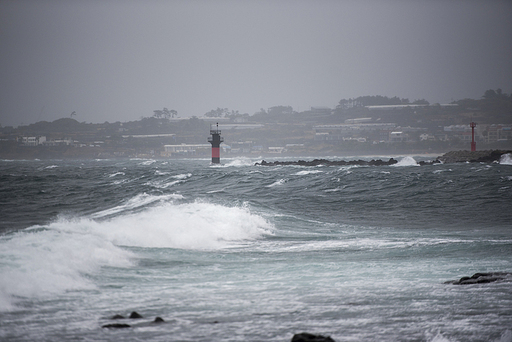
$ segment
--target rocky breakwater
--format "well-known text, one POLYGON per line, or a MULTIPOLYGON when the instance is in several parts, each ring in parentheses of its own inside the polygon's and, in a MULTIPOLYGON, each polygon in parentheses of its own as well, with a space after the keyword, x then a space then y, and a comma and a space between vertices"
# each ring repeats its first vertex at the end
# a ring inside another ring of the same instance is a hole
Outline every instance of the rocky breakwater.
MULTIPOLYGON (((421 166, 445 163, 461 163, 465 162, 486 163, 500 162, 503 155, 508 154, 512 155, 512 151, 508 150, 488 150, 471 152, 469 151, 462 150, 460 151, 452 151, 444 154, 431 161, 419 161, 417 164, 421 166)), ((398 163, 397 159, 391 158, 389 160, 373 159, 369 161, 359 159, 350 161, 340 160, 315 159, 310 161, 301 160, 295 161, 274 161, 268 162, 263 160, 259 163, 255 163, 255 166, 285 166, 289 165, 304 166, 349 166, 353 165, 362 166, 380 166, 393 165, 398 163)))
POLYGON ((255 163, 256 166, 284 166, 288 165, 309 166, 317 166, 321 165, 328 166, 348 166, 352 165, 367 166, 373 166, 392 165, 397 163, 398 161, 392 158, 391 157, 388 161, 384 161, 379 159, 367 161, 363 160, 354 160, 350 161, 338 160, 315 159, 311 161, 297 160, 299 161, 279 161, 267 162, 263 159, 261 163, 255 163))
POLYGON ((510 150, 506 151, 502 150, 491 150, 475 151, 473 152, 465 150, 459 151, 451 151, 437 158, 437 160, 443 163, 454 163, 467 162, 488 163, 499 162, 503 155, 506 154, 512 153, 510 150))

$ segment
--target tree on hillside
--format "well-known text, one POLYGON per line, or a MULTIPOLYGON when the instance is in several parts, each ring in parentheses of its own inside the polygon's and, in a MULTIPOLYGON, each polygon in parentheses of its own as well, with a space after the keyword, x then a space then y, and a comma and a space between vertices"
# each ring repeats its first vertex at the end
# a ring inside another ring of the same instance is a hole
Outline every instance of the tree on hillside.
POLYGON ((483 96, 481 96, 485 99, 507 99, 509 96, 505 93, 502 92, 502 89, 498 88, 496 91, 492 89, 486 90, 483 96))
POLYGON ((344 99, 340 100, 338 106, 335 108, 340 109, 347 109, 356 107, 360 107, 382 105, 395 105, 408 104, 410 99, 405 98, 401 99, 395 96, 391 98, 384 96, 377 95, 375 96, 362 96, 352 99, 353 98, 348 99, 344 99))
POLYGON ((217 109, 213 110, 210 111, 204 114, 204 116, 209 117, 220 118, 224 116, 228 116, 229 114, 230 113, 228 108, 222 108, 218 107, 217 109))
POLYGON ((268 109, 268 114, 271 115, 283 115, 292 114, 293 112, 293 108, 290 106, 273 106, 268 109))
POLYGON ((153 111, 154 113, 153 117, 161 119, 168 119, 173 118, 178 115, 176 110, 168 110, 168 109, 164 107, 163 110, 155 110, 153 111))

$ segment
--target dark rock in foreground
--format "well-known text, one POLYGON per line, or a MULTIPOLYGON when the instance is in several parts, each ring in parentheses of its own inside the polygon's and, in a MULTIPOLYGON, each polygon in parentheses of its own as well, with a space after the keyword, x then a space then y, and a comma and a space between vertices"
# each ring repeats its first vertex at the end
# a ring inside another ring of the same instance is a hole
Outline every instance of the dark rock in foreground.
POLYGON ((491 273, 477 273, 469 277, 463 277, 458 280, 454 280, 445 282, 445 284, 464 285, 479 284, 495 282, 500 281, 512 281, 512 273, 504 272, 493 272, 491 273))
POLYGON ((356 160, 350 161, 338 160, 332 161, 324 159, 315 159, 311 161, 306 161, 302 160, 296 161, 281 161, 267 162, 263 159, 261 163, 255 163, 256 166, 285 166, 289 165, 308 166, 317 166, 321 165, 328 166, 350 166, 354 165, 361 166, 375 166, 392 165, 397 163, 398 161, 392 158, 391 157, 388 161, 378 160, 364 161, 366 160, 356 160))
POLYGON ((330 336, 325 337, 321 335, 315 335, 307 333, 302 333, 298 334, 295 334, 292 339, 291 342, 335 342, 330 336))
MULTIPOLYGON (((146 322, 136 323, 133 325, 126 324, 124 323, 118 323, 106 324, 102 326, 102 328, 117 329, 136 327, 149 326, 156 324, 161 324, 166 322, 163 318, 157 316, 154 320, 150 322, 146 322)), ((129 318, 132 319, 138 319, 143 318, 143 316, 134 311, 130 314, 129 318)), ((121 319, 125 319, 125 317, 121 315, 117 314, 110 318, 114 320, 121 319)))
POLYGON ((130 319, 134 319, 143 318, 143 316, 142 316, 136 312, 135 311, 131 313, 129 317, 130 319))
POLYGON ((119 329, 126 328, 130 328, 131 326, 127 324, 117 323, 113 323, 115 324, 107 324, 102 326, 102 328, 110 328, 119 329))

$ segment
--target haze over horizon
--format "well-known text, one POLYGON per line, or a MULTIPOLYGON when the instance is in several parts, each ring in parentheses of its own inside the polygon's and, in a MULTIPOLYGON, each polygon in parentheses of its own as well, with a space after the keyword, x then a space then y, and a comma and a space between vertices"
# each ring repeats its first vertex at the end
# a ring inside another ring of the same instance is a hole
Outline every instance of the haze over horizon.
POLYGON ((129 121, 153 115, 153 110, 165 108, 177 110, 179 117, 199 116, 218 107, 253 114, 261 109, 284 104, 302 112, 313 106, 335 107, 341 99, 369 95, 396 96, 412 100, 425 99, 431 103, 445 103, 466 98, 479 99, 487 89, 501 88, 505 93, 512 93, 512 2, 495 0, 483 2, 470 0, 438 1, 369 0, 357 1, 320 0, 244 1, 227 0, 201 1, 128 0, 88 1, 71 0, 11 1, 0 0, 0 126, 13 126, 68 117, 74 111, 79 122, 129 121))

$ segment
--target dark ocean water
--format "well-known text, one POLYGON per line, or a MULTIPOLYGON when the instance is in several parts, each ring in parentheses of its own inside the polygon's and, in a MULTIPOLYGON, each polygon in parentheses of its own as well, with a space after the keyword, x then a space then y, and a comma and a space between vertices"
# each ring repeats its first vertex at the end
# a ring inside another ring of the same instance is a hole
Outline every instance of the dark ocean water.
POLYGON ((512 341, 512 281, 464 286, 450 285, 443 282, 480 272, 512 272, 512 162, 509 155, 498 164, 456 164, 416 166, 420 158, 403 157, 396 166, 366 167, 342 167, 254 166, 256 159, 222 159, 224 164, 212 166, 207 159, 186 160, 0 161, 0 340, 5 341, 143 341, 289 341, 294 333, 305 331, 330 336, 336 341, 512 341), (113 321, 109 318, 116 314, 129 315, 132 310, 144 315, 144 319, 113 321), (101 328, 108 323, 127 323, 133 327, 119 330, 101 328), (162 324, 150 323, 157 315, 166 321, 162 324))

